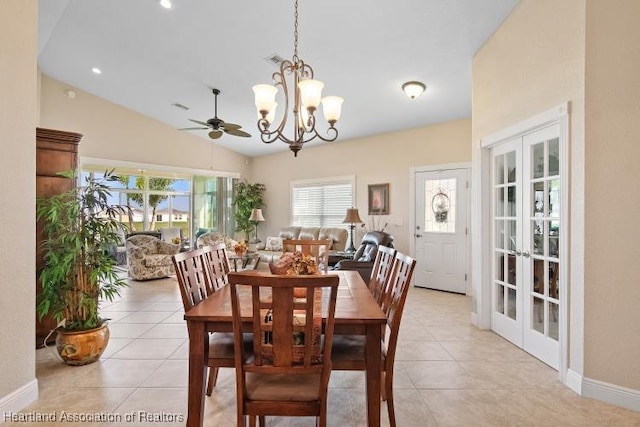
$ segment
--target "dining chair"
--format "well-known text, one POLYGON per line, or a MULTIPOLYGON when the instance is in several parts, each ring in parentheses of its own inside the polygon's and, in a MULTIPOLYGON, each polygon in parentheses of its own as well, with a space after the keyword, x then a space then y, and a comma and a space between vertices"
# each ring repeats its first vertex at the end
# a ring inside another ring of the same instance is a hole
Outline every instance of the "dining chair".
MULTIPOLYGON (((390 427, 396 427, 393 397, 393 383, 394 363, 400 324, 406 298, 414 269, 417 260, 396 251, 387 284, 383 286, 384 290, 381 301, 381 307, 386 317, 385 331, 382 335, 382 359, 381 364, 383 385, 382 390, 382 399, 387 401, 387 405, 390 427)), ((365 340, 363 336, 347 335, 339 335, 334 338, 332 357, 333 370, 365 370, 365 340)))
POLYGON ((380 245, 377 252, 372 271, 368 284, 370 290, 379 305, 381 306, 386 284, 388 284, 396 251, 395 249, 386 246, 380 245))
POLYGON ((230 271, 230 263, 227 255, 225 243, 219 243, 214 245, 205 245, 200 248, 205 261, 207 286, 210 295, 228 284, 228 275, 230 271))
POLYGON ((284 276, 249 272, 231 272, 229 276, 234 333, 237 398, 237 426, 245 426, 248 416, 250 425, 255 426, 257 416, 261 426, 265 425, 265 416, 316 416, 316 426, 325 427, 327 422, 327 393, 331 367, 332 342, 335 320, 335 308, 339 277, 335 275, 284 276), (253 335, 253 348, 247 351, 242 344, 243 316, 251 320, 253 335), (303 288, 305 292, 302 298, 293 292, 297 289, 303 288))
MULTIPOLYGON (((172 258, 174 265, 185 312, 206 299, 212 293, 208 290, 213 288, 208 278, 212 273, 207 271, 206 255, 202 248, 176 254, 172 258)), ((216 332, 210 335, 208 364, 209 371, 206 394, 210 397, 217 381, 219 367, 234 367, 234 354, 233 333, 226 333, 216 332)), ((249 345, 251 337, 247 336, 244 341, 249 345)), ((209 254, 215 254, 212 250, 209 254)))
POLYGON ((297 240, 285 239, 283 242, 283 252, 294 252, 298 251, 305 255, 310 255, 315 259, 319 270, 326 273, 328 270, 328 257, 332 242, 330 239, 320 240, 297 240))

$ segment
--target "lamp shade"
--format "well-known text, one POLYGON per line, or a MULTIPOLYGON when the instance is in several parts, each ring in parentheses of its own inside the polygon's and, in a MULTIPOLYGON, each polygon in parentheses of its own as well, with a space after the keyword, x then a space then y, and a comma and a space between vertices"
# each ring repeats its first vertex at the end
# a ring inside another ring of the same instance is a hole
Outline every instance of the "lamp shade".
POLYGON ((312 108, 313 111, 318 107, 321 101, 321 93, 324 86, 324 83, 318 80, 312 79, 307 79, 299 82, 298 86, 300 90, 300 95, 301 101, 303 106, 307 108, 312 108))
POLYGON ((339 120, 341 113, 342 104, 344 100, 342 97, 334 96, 327 96, 321 99, 323 107, 323 112, 324 116, 328 123, 332 123, 333 124, 339 120))
POLYGON ((252 209, 251 215, 249 219, 251 221, 259 222, 260 221, 265 221, 265 219, 262 213, 262 210, 260 209, 252 209))
POLYGON ((265 111, 267 115, 274 107, 275 101, 275 97, 278 89, 275 86, 266 84, 259 84, 252 87, 255 95, 255 105, 259 113, 265 111))
POLYGON ((357 208, 349 208, 351 209, 347 209, 346 217, 343 221, 343 223, 355 224, 356 223, 363 223, 359 216, 359 213, 357 208))

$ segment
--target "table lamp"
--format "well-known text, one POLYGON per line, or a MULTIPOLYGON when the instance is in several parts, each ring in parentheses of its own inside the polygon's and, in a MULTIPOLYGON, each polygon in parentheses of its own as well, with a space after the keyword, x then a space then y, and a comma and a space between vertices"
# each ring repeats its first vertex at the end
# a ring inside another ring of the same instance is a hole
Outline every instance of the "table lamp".
POLYGON ((250 221, 254 222, 255 228, 255 235, 254 239, 251 243, 258 243, 262 242, 258 239, 258 223, 264 221, 265 221, 265 219, 262 213, 262 209, 252 209, 251 215, 249 219, 250 221))
POLYGON ((347 209, 346 218, 341 222, 350 224, 349 229, 350 227, 350 238, 349 245, 344 252, 352 253, 356 251, 354 243, 354 234, 355 224, 363 223, 359 216, 358 208, 351 208, 347 209))

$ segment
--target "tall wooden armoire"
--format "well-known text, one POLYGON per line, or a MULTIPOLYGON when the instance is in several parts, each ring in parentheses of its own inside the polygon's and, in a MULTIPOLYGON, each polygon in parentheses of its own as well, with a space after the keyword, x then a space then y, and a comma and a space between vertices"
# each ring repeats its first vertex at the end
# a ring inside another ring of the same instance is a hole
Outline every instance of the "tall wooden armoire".
MULTIPOLYGON (((57 175, 61 172, 77 168, 77 160, 78 145, 83 136, 77 133, 47 129, 36 128, 36 197, 45 197, 61 193, 74 187, 76 181, 57 175)), ((36 346, 39 347, 52 329, 56 327, 56 323, 54 319, 46 317, 39 321, 36 313, 36 346)), ((43 238, 42 224, 36 224, 36 231, 36 295, 41 294, 41 287, 37 274, 43 266, 43 256, 41 250, 41 242, 43 238)), ((54 333, 47 341, 52 342, 55 337, 54 333)))

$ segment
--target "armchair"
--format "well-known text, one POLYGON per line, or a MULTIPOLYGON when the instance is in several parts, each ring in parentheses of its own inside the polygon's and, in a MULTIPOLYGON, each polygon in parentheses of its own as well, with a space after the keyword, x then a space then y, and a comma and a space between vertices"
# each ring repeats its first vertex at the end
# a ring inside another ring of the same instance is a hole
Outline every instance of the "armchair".
POLYGON ((173 265, 172 255, 179 253, 180 245, 168 242, 164 242, 154 236, 146 235, 135 235, 129 237, 126 242, 127 263, 130 277, 135 280, 146 280, 166 277, 175 273, 173 265))
POLYGON ((393 237, 387 233, 380 231, 370 231, 364 235, 360 246, 355 253, 352 260, 342 260, 336 264, 333 270, 354 270, 359 272, 365 283, 368 283, 370 278, 373 267, 378 250, 378 246, 381 245, 389 247, 393 247, 393 237))

